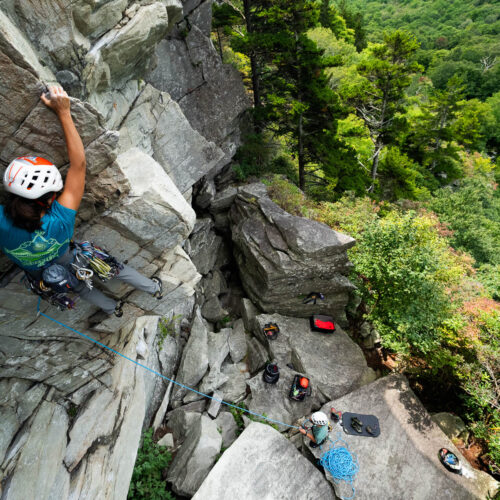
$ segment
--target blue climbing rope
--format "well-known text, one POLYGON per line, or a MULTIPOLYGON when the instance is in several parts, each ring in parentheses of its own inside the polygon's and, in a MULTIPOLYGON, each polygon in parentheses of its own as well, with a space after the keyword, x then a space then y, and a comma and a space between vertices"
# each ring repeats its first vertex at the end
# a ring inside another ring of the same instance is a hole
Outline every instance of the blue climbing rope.
POLYGON ((239 407, 235 405, 212 396, 200 392, 195 389, 173 380, 158 372, 136 361, 102 343, 55 319, 47 315, 40 311, 41 298, 39 298, 37 305, 37 315, 42 316, 59 325, 71 331, 113 353, 162 378, 178 386, 193 392, 204 397, 221 403, 228 406, 273 423, 285 426, 290 428, 299 429, 299 427, 288 424, 251 411, 247 409, 239 407))
POLYGON ((355 494, 355 489, 353 485, 355 477, 359 470, 359 465, 356 455, 351 453, 348 449, 347 444, 340 436, 338 432, 336 441, 333 441, 329 438, 331 445, 329 449, 319 458, 319 463, 324 469, 330 473, 337 484, 343 481, 349 484, 352 489, 352 495, 349 497, 340 497, 344 500, 350 500, 354 498, 355 494), (336 447, 337 443, 342 443, 346 446, 340 446, 336 447))

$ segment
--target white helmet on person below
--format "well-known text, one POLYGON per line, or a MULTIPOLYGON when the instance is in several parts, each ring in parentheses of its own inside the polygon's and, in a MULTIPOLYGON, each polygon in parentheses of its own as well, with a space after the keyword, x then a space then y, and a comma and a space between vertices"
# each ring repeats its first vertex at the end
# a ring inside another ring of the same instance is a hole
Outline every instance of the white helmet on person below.
POLYGON ((35 156, 24 156, 14 159, 8 166, 4 174, 3 182, 5 189, 9 192, 24 198, 31 199, 36 199, 47 193, 60 191, 63 187, 63 183, 61 175, 57 167, 47 160, 43 158, 35 156))
POLYGON ((311 416, 311 422, 315 425, 328 425, 329 423, 328 416, 324 413, 319 411, 314 413, 311 416))

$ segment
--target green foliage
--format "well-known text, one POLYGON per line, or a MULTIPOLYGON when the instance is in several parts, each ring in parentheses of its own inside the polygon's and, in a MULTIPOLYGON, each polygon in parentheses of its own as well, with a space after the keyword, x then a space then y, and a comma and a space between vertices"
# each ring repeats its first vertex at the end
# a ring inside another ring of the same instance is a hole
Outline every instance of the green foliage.
POLYGON ((450 241, 454 248, 468 252, 472 255, 478 264, 500 264, 500 195, 493 178, 493 165, 487 160, 476 154, 469 159, 473 164, 470 176, 462 180, 458 189, 447 188, 436 192, 434 199, 430 201, 429 207, 438 214, 441 221, 446 223, 453 233, 450 237, 450 241), (490 171, 477 171, 485 162, 490 171))
POLYGON ((161 351, 165 340, 168 336, 175 336, 176 330, 176 322, 183 317, 180 315, 174 315, 169 318, 165 317, 161 318, 158 323, 158 347, 161 351))
MULTIPOLYGON (((248 409, 244 403, 238 403, 234 405, 238 408, 233 407, 229 407, 230 411, 234 418, 238 428, 237 435, 241 434, 245 427, 243 419, 243 416, 245 416, 251 420, 257 422, 268 425, 275 429, 275 430, 279 431, 278 425, 267 420, 262 418, 257 417, 245 411, 243 411, 248 409)), ((263 417, 268 417, 264 412, 263 417)))
POLYGON ((128 500, 174 500, 175 497, 166 489, 166 481, 163 475, 171 461, 172 457, 165 447, 159 446, 152 441, 153 429, 149 429, 143 436, 143 443, 138 452, 129 490, 128 495, 128 500))
POLYGON ((405 29, 415 34, 422 47, 418 55, 419 61, 430 69, 430 75, 436 87, 442 90, 454 74, 463 77, 466 88, 466 97, 484 99, 496 92, 500 86, 500 69, 498 36, 500 32, 500 21, 496 2, 492 0, 479 3, 477 0, 435 0, 431 1, 411 0, 350 0, 350 8, 361 10, 367 23, 367 33, 370 41, 379 41, 384 31, 396 29, 403 25, 405 29))

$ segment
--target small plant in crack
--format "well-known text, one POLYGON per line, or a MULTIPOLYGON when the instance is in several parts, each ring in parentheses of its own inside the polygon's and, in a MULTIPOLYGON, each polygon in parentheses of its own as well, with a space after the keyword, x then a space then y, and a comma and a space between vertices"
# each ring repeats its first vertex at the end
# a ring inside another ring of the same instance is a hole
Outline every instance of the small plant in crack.
POLYGON ((177 324, 182 317, 181 315, 172 315, 170 318, 166 317, 160 318, 158 325, 158 347, 160 351, 163 347, 164 341, 169 336, 175 336, 177 324))

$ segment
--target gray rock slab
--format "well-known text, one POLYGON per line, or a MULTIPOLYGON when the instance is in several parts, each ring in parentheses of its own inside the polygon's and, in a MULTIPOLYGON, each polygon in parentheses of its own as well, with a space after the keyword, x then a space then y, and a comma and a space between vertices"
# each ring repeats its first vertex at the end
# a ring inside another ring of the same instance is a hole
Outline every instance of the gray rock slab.
POLYGON ((147 248, 152 254, 157 256, 166 250, 174 248, 185 239, 194 227, 195 219, 195 214, 170 178, 158 163, 137 148, 133 148, 118 157, 117 164, 132 186, 128 199, 123 201, 120 207, 116 209, 106 217, 108 224, 113 227, 123 236, 137 242, 143 248, 147 248), (147 169, 148 175, 143 175, 142 170, 136 169, 137 165, 141 165, 143 169, 147 169))
POLYGON ((243 318, 245 329, 248 331, 253 331, 255 318, 259 313, 257 309, 250 299, 244 297, 241 302, 242 320, 243 318))
POLYGON ((323 476, 307 459, 303 457, 287 439, 271 427, 260 423, 252 423, 220 458, 193 498, 193 500, 232 500, 237 497, 249 500, 276 499, 331 500, 335 498, 331 488, 323 476))
POLYGON ((62 460, 64 455, 67 441, 66 434, 69 422, 66 410, 56 403, 44 401, 41 405, 30 427, 27 439, 21 450, 13 473, 3 494, 3 499, 14 500, 25 500, 29 498, 50 498, 49 495, 64 468, 62 460), (50 453, 47 453, 47 443, 50 443, 50 453))
POLYGON ((264 366, 268 361, 270 357, 269 354, 263 345, 254 337, 247 339, 247 353, 248 351, 247 361, 250 373, 254 373, 264 367, 264 366))
POLYGON ((347 256, 347 250, 355 244, 355 240, 349 236, 333 231, 326 225, 304 218, 288 214, 269 199, 264 186, 256 184, 241 187, 230 211, 232 240, 234 244, 234 253, 244 288, 250 299, 264 311, 303 317, 321 313, 333 315, 337 322, 346 323, 345 310, 349 297, 349 293, 355 288, 346 277, 352 267, 347 256), (312 291, 322 292, 326 298, 315 305, 303 303, 303 299, 312 291))
POLYGON ((199 273, 206 274, 213 269, 217 258, 217 253, 222 241, 221 237, 215 234, 213 230, 213 223, 211 219, 207 218, 197 220, 192 233, 185 247, 188 254, 195 265, 199 273))
POLYGON ((224 393, 226 401, 236 403, 243 401, 247 395, 247 385, 246 381, 251 377, 246 363, 240 363, 236 364, 228 363, 222 367, 222 373, 227 376, 227 380, 221 387, 221 389, 224 393))
POLYGON ((242 319, 238 319, 234 324, 229 336, 228 343, 229 341, 229 349, 231 358, 234 363, 238 363, 240 361, 246 356, 247 348, 244 323, 242 319))
POLYGON ((267 347, 273 359, 280 366, 292 363, 295 368, 314 379, 316 386, 327 400, 339 397, 360 387, 363 383, 363 378, 368 370, 365 358, 361 350, 339 326, 333 334, 324 334, 311 331, 309 321, 301 318, 292 318, 275 314, 271 315, 259 315, 256 319, 254 333, 267 347), (276 322, 281 330, 276 340, 267 340, 262 333, 264 325, 270 322, 276 322))
POLYGON ((156 443, 160 446, 164 446, 168 448, 173 448, 174 446, 174 441, 173 434, 171 433, 167 433, 156 443))
MULTIPOLYGON (((209 366, 208 355, 208 333, 205 325, 202 320, 200 312, 198 308, 195 313, 188 341, 183 351, 179 368, 177 374, 177 381, 190 387, 195 387, 200 381, 205 374, 209 366)), ((186 393, 186 390, 177 386, 173 393, 172 400, 181 400, 186 393)))
POLYGON ((238 427, 235 420, 233 416, 230 412, 226 411, 222 411, 215 420, 218 430, 221 434, 222 438, 222 447, 227 449, 237 439, 238 435, 238 427))
POLYGON ((264 415, 275 420, 283 423, 277 424, 281 432, 287 430, 287 426, 292 424, 302 417, 310 414, 312 410, 320 407, 324 397, 320 392, 317 385, 312 378, 310 383, 311 391, 311 395, 306 397, 303 401, 293 401, 288 397, 293 380, 295 375, 301 372, 296 372, 285 366, 280 366, 280 378, 276 384, 269 384, 263 381, 263 372, 260 372, 248 381, 247 383, 251 391, 251 397, 248 404, 249 409, 257 414, 264 415))
POLYGON ((167 481, 170 482, 175 493, 185 496, 190 496, 194 495, 214 464, 217 456, 220 451, 222 443, 222 438, 217 429, 216 422, 207 417, 201 416, 192 426, 186 439, 176 455, 167 473, 167 481))
MULTIPOLYGON (((390 375, 345 396, 325 404, 322 410, 328 413, 332 405, 338 410, 377 415, 380 423, 381 435, 376 439, 343 434, 342 438, 347 444, 351 452, 356 454, 359 461, 360 470, 355 479, 356 498, 361 500, 383 498, 400 499, 409 496, 416 500, 427 500, 435 497, 437 492, 444 498, 452 498, 458 500, 485 499, 489 490, 491 496, 498 485, 488 474, 472 469, 453 444, 438 427, 411 390, 406 379, 397 375, 390 375), (451 450, 462 460, 470 477, 460 476, 447 471, 439 461, 438 452, 443 446, 451 450)), ((343 484, 335 487, 337 495, 347 495, 351 490, 343 484)), ((317 459, 322 454, 322 450, 308 448, 317 459)))
POLYGON ((207 411, 208 415, 214 419, 216 418, 221 408, 222 402, 224 399, 224 395, 222 392, 216 391, 213 395, 213 399, 210 400, 210 404, 208 409, 207 411))
POLYGON ((169 174, 181 193, 188 191, 192 185, 213 169, 224 156, 224 152, 212 142, 207 141, 204 136, 192 128, 179 106, 167 93, 161 92, 150 85, 147 85, 136 100, 132 109, 126 116, 120 129, 120 150, 125 151, 133 147, 138 147, 144 152, 151 155, 165 170, 169 174))
POLYGON ((456 415, 450 413, 444 412, 432 414, 432 419, 450 439, 458 438, 460 436, 468 433, 466 426, 462 419, 456 415))

